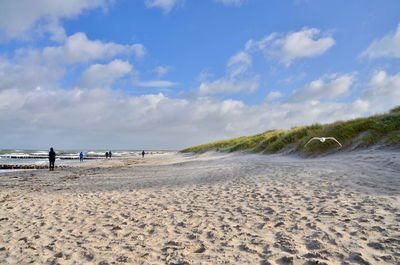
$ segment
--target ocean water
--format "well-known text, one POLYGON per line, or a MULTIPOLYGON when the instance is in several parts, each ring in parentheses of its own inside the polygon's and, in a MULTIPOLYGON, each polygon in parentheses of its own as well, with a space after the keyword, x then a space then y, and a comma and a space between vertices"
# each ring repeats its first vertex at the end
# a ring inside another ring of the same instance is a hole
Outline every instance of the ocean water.
MULTIPOLYGON (((21 165, 32 165, 43 166, 48 165, 48 150, 4 150, 0 149, 0 165, 12 165, 16 166, 21 165)), ((79 163, 79 153, 82 151, 72 150, 55 150, 56 154, 56 166, 62 166, 69 165, 75 163, 79 163)), ((109 150, 86 150, 81 152, 85 153, 84 154, 84 159, 105 159, 105 153, 109 150)), ((141 150, 118 150, 114 151, 112 150, 112 157, 124 157, 141 156, 141 150)), ((160 153, 160 151, 152 151, 155 153, 160 153)), ((4 173, 6 171, 0 170, 4 173)))

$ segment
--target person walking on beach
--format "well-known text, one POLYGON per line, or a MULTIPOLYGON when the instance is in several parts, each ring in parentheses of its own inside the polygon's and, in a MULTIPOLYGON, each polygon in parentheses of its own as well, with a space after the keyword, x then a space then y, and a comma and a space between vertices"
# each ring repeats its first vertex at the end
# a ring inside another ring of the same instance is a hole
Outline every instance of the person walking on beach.
POLYGON ((52 149, 54 148, 50 148, 49 157, 49 169, 50 171, 54 170, 54 166, 56 157, 56 154, 54 150, 52 149))
POLYGON ((143 159, 144 158, 145 152, 143 149, 142 154, 143 159))
POLYGON ((109 153, 107 151, 105 154, 106 160, 109 156, 109 153))
POLYGON ((112 156, 112 152, 110 150, 109 152, 109 158, 113 157, 112 156))
POLYGON ((83 155, 84 157, 83 152, 80 152, 79 158, 80 156, 80 162, 84 161, 83 160, 83 155))

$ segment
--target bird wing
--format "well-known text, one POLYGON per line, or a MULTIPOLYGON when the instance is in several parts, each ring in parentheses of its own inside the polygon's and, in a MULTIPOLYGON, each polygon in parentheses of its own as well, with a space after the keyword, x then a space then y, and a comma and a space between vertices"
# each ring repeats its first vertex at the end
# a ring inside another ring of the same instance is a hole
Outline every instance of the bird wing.
POLYGON ((311 141, 316 140, 320 140, 320 138, 318 137, 314 137, 310 139, 304 146, 304 147, 308 145, 311 141))
POLYGON ((341 147, 343 146, 338 142, 340 141, 338 141, 333 137, 326 137, 326 139, 330 139, 335 141, 335 142, 339 144, 340 148, 341 147))

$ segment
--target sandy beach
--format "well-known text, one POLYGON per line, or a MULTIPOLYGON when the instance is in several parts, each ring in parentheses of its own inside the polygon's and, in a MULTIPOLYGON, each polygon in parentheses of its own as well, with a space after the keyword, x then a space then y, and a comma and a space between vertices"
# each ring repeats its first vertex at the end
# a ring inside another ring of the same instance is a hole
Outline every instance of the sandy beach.
POLYGON ((316 158, 304 158, 276 155, 230 154, 206 153, 201 155, 171 154, 141 158, 126 158, 86 162, 51 172, 44 170, 0 174, 0 264, 256 264, 400 264, 400 152, 369 149, 316 158))

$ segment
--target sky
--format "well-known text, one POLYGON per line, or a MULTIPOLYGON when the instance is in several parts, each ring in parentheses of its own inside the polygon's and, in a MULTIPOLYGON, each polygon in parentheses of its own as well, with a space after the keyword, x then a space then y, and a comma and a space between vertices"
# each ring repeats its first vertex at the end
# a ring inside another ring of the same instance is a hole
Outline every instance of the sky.
POLYGON ((0 0, 0 149, 47 149, 51 146, 57 149, 171 149, 175 150, 216 140, 259 133, 273 129, 288 129, 297 126, 346 120, 386 112, 400 103, 400 0, 375 1, 355 0, 150 0, 0 0))

